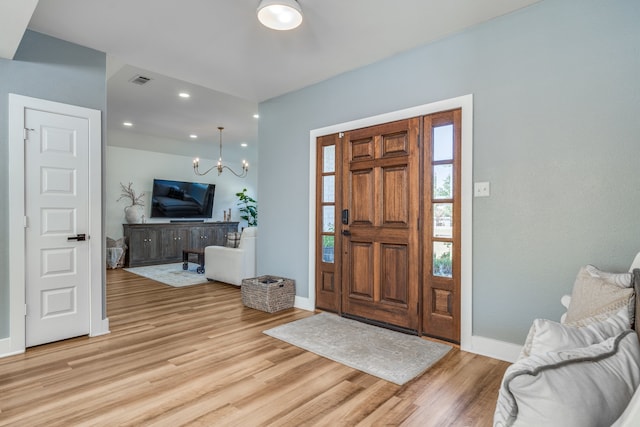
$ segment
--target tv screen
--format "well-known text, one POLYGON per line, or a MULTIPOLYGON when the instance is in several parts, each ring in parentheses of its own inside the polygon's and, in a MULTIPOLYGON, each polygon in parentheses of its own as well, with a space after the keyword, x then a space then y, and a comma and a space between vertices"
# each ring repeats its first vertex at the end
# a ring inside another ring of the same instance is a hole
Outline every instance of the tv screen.
POLYGON ((198 183, 172 180, 154 179, 152 194, 151 218, 182 218, 186 219, 195 218, 202 219, 211 218, 213 206, 215 188, 215 184, 198 183))

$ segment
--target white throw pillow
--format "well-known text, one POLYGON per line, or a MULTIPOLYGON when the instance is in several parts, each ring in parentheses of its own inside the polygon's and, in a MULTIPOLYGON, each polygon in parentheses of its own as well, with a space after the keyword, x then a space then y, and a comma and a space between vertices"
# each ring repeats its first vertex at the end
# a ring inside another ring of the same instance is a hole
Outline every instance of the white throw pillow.
POLYGON ((623 308, 615 314, 604 320, 590 322, 584 326, 572 324, 564 324, 545 319, 535 319, 531 327, 519 358, 528 357, 533 354, 539 354, 554 351, 566 350, 585 347, 601 342, 611 337, 616 336, 629 328, 629 321, 627 309, 623 308))
POLYGON ((609 426, 623 413, 640 381, 640 345, 635 331, 628 330, 601 343, 578 349, 538 354, 520 360, 508 368, 504 376, 494 417, 494 427, 520 426, 571 427, 588 427, 609 426))

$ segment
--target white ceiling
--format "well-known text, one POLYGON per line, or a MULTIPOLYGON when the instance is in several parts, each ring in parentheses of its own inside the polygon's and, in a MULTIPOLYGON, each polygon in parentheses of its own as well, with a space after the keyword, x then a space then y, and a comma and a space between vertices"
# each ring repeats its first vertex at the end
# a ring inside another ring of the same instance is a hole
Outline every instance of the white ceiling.
MULTIPOLYGON (((136 131, 153 134, 159 132, 169 138, 182 138, 190 132, 216 135, 218 125, 224 125, 232 143, 244 141, 256 143, 257 125, 252 115, 259 102, 309 85, 441 38, 477 24, 535 3, 540 0, 298 0, 304 15, 302 26, 289 32, 274 31, 260 25, 256 17, 257 0, 80 0, 40 0, 29 24, 30 29, 109 54, 108 106, 109 126, 115 126, 126 114, 140 115, 136 131), (146 109, 126 78, 135 70, 154 75, 158 78, 144 88, 150 92, 175 90, 181 84, 193 91, 192 103, 171 103, 166 93, 147 94, 146 109), (236 126, 253 130, 244 134, 239 130, 233 131, 236 126), (234 116, 251 112, 249 117, 234 116), (228 95, 240 98, 236 103, 228 95)), ((23 0, 1 0, 0 9, 9 7, 9 15, 17 13, 23 0)), ((4 29, 0 26, 0 45, 7 42, 4 29)))

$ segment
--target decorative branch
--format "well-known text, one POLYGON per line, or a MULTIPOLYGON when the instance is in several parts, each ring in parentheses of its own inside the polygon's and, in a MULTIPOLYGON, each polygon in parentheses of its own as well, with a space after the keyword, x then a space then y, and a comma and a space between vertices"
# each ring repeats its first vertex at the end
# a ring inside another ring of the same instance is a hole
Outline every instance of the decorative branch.
POLYGON ((135 191, 132 187, 132 182, 129 182, 128 186, 123 185, 125 184, 120 183, 121 187, 121 194, 117 201, 119 201, 122 199, 129 199, 131 202, 131 206, 137 205, 144 206, 143 198, 146 194, 144 192, 138 195, 136 195, 135 191))

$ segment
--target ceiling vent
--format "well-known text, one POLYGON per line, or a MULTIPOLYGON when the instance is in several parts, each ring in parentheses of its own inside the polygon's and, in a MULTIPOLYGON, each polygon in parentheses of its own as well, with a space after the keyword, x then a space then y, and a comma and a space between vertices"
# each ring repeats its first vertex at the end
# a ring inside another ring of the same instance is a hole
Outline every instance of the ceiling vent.
POLYGON ((139 85, 143 85, 147 83, 152 80, 151 78, 140 75, 136 75, 132 79, 128 80, 132 83, 139 85))

